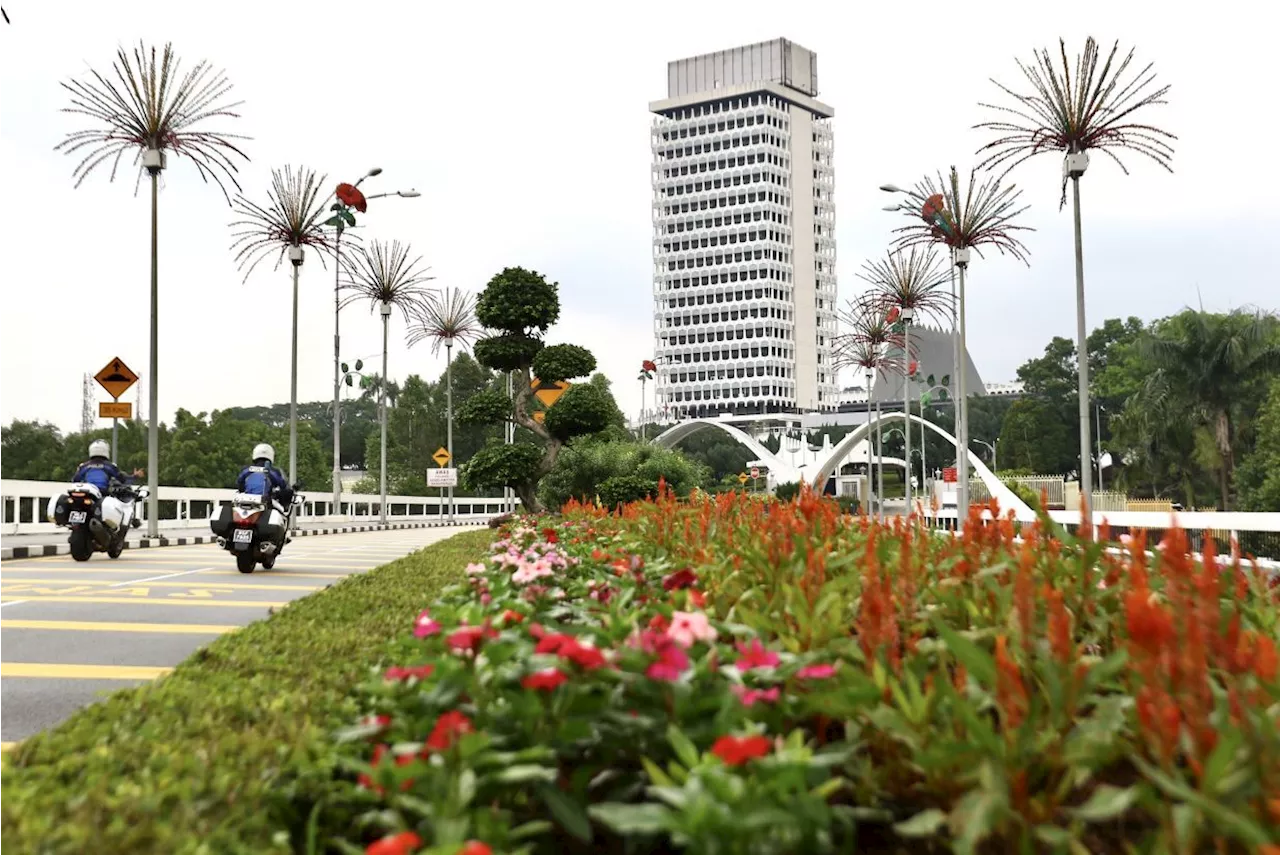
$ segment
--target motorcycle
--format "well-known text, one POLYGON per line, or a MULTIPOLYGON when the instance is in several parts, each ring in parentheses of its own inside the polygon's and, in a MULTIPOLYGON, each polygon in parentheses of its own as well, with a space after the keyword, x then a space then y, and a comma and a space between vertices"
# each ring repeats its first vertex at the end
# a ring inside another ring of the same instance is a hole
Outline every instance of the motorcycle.
POLYGON ((219 515, 211 520, 210 525, 218 546, 235 554, 237 569, 242 573, 249 574, 254 572, 259 562, 264 569, 271 570, 281 551, 291 540, 288 536, 296 510, 306 500, 295 491, 293 501, 287 509, 273 499, 252 493, 236 493, 229 504, 222 505, 219 515))
POLYGON ((123 551, 128 530, 142 525, 135 510, 149 494, 147 487, 124 485, 115 487, 104 497, 101 490, 91 483, 75 483, 64 493, 52 499, 46 516, 58 526, 70 529, 69 543, 71 555, 76 562, 88 561, 95 551, 104 552, 112 559, 118 559, 123 551))

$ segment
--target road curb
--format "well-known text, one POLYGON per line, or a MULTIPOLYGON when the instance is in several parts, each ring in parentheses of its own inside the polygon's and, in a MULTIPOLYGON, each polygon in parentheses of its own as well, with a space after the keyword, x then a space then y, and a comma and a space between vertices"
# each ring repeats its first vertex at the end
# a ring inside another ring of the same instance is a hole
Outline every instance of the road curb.
MULTIPOLYGON (((448 522, 423 522, 357 525, 342 525, 320 529, 301 529, 294 532, 292 538, 343 534, 448 527, 448 522)), ((11 560, 66 555, 70 552, 69 543, 10 547, 0 547, 0 560, 11 560)), ((216 538, 212 534, 180 537, 162 537, 155 541, 144 539, 135 543, 126 543, 126 550, 195 545, 213 543, 216 538)), ((454 526, 484 526, 488 524, 487 520, 461 520, 454 522, 454 526)))

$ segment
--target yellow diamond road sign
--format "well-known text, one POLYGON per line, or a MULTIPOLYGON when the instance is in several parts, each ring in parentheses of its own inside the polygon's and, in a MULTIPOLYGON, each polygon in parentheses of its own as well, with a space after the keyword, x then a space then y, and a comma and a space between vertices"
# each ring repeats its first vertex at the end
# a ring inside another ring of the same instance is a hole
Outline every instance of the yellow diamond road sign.
POLYGON ((565 391, 572 386, 567 380, 556 383, 544 383, 535 379, 532 384, 535 397, 541 402, 544 407, 551 407, 565 391))
POLYGON ((740 474, 738 479, 741 484, 745 484, 749 479, 748 475, 745 473, 740 474))
POLYGON ((451 456, 447 449, 441 447, 433 454, 433 459, 439 467, 443 467, 451 460, 451 456))
POLYGON ((95 379, 116 401, 137 382, 138 377, 121 359, 115 358, 105 366, 95 375, 95 379))

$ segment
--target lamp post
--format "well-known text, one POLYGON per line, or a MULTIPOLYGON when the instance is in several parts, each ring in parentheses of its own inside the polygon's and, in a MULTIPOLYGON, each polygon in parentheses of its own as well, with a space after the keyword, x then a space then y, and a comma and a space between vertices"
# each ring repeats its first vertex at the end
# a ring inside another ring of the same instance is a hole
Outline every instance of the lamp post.
POLYGON ((994 444, 976 438, 971 441, 981 445, 991 451, 992 471, 998 471, 997 452, 998 443, 999 439, 997 438, 994 444))
MULTIPOLYGON (((866 493, 866 512, 869 516, 872 511, 871 496, 871 491, 873 472, 873 453, 870 429, 867 433, 867 446, 868 444, 866 482, 867 486, 866 493)), ((867 367, 865 371, 868 392, 869 394, 874 378, 874 369, 867 367)), ((868 407, 868 414, 871 412, 868 407)))
POLYGON ((1100 411, 1106 410, 1099 402, 1095 401, 1096 447, 1096 452, 1098 472, 1098 491, 1102 492, 1104 488, 1101 437, 1101 432, 1100 411))
MULTIPOLYGON (((345 228, 350 221, 343 218, 341 212, 329 221, 335 224, 336 231, 335 246, 335 292, 334 377, 334 396, 333 457, 331 514, 341 514, 341 439, 340 418, 342 373, 340 369, 340 346, 341 272, 342 268, 341 239, 345 228)), ((403 198, 418 198, 421 194, 414 189, 374 195, 365 199, 369 200, 397 196, 403 198)), ((357 189, 364 180, 381 174, 382 168, 374 167, 363 176, 352 186, 357 189)))

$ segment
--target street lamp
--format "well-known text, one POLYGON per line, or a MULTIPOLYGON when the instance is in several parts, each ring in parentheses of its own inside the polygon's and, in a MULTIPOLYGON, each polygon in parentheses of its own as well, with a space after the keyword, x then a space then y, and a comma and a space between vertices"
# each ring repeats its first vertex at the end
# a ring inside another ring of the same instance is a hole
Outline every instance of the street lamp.
MULTIPOLYGON (((333 491, 330 514, 339 514, 341 510, 341 421, 340 417, 342 373, 340 369, 340 312, 342 300, 340 295, 342 262, 341 249, 341 238, 347 224, 354 224, 354 217, 347 221, 342 215, 345 211, 345 204, 340 200, 336 206, 344 209, 328 222, 334 224, 337 232, 335 242, 335 293, 334 380, 333 467, 332 473, 333 491)), ((406 191, 396 191, 367 197, 364 201, 392 196, 403 198, 416 198, 421 195, 417 190, 411 189, 406 191)), ((380 175, 383 169, 376 167, 371 169, 352 186, 357 189, 365 179, 380 175)))
POLYGON ((970 441, 981 445, 988 449, 991 453, 992 468, 993 472, 998 470, 997 455, 997 450, 999 438, 996 439, 994 444, 975 438, 970 441))

